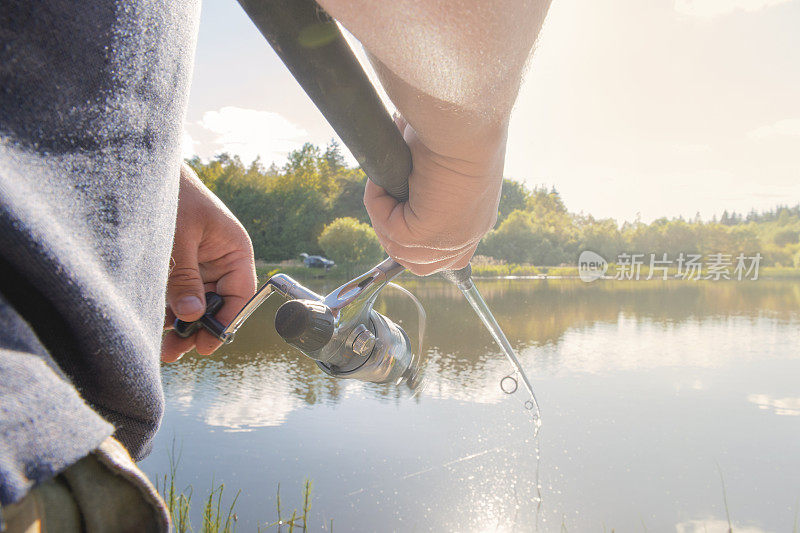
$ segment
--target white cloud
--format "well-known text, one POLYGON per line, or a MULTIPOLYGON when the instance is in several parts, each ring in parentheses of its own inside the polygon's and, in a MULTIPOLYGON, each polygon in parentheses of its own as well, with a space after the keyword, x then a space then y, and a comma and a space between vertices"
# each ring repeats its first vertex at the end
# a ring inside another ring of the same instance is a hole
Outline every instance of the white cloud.
POLYGON ((787 416, 800 416, 800 397, 795 397, 775 398, 769 395, 763 394, 750 394, 747 398, 749 402, 756 404, 761 410, 773 410, 775 414, 787 416))
POLYGON ((282 160, 291 151, 300 147, 309 137, 309 133, 277 113, 229 106, 215 111, 204 112, 200 125, 204 128, 218 135, 214 142, 217 146, 215 153, 227 152, 238 155, 247 164, 260 156, 265 163, 282 160))
POLYGON ((291 413, 301 407, 303 402, 293 394, 293 384, 288 381, 279 385, 271 384, 265 392, 264 387, 248 388, 240 387, 218 397, 215 402, 208 407, 204 414, 204 420, 207 425, 221 427, 228 431, 247 431, 260 427, 276 427, 282 425, 291 413))
POLYGON ((197 142, 193 140, 191 136, 188 132, 184 130, 182 137, 182 158, 188 159, 196 155, 196 146, 197 142))
POLYGON ((229 387, 216 387, 212 389, 213 400, 206 404, 198 403, 204 406, 203 419, 207 425, 221 427, 228 431, 247 431, 260 427, 276 427, 282 425, 293 411, 301 408, 304 404, 295 391, 296 386, 294 374, 289 363, 274 361, 269 364, 251 368, 246 372, 236 376, 236 385, 229 387))
POLYGON ((738 11, 753 12, 770 7, 791 1, 792 0, 675 0, 674 5, 674 9, 678 12, 685 15, 700 17, 711 17, 723 15, 738 11))
POLYGON ((766 533, 766 531, 756 526, 744 526, 735 523, 731 524, 726 520, 711 518, 706 519, 701 519, 689 520, 676 524, 676 533, 703 533, 720 532, 732 530, 741 533, 766 533))
POLYGON ((755 129, 748 133, 748 136, 753 139, 763 139, 778 136, 800 136, 800 119, 785 119, 776 122, 770 125, 763 126, 755 129))

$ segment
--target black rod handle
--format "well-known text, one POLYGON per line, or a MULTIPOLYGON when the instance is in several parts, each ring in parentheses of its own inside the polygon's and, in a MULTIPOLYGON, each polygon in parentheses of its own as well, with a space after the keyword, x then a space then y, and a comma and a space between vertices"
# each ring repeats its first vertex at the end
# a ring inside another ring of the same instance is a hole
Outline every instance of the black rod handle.
MULTIPOLYGON (((369 178, 401 202, 409 199, 408 178, 413 168, 410 150, 379 97, 375 89, 332 18, 313 0, 238 0, 247 14, 349 149, 369 178)), ((459 279, 471 277, 470 265, 456 272, 459 279)))
POLYGON ((412 166, 410 150, 335 22, 314 0, 238 0, 245 11, 351 152, 369 178, 400 201, 408 200, 408 179, 412 166))

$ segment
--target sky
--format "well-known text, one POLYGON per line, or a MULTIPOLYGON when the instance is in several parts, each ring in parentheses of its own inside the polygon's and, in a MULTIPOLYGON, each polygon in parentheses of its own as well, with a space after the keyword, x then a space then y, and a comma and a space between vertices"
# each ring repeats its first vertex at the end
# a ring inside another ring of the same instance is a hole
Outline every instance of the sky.
MULTIPOLYGON (((745 212, 800 202, 800 0, 554 0, 529 66, 511 120, 504 176, 535 185, 556 186, 570 211, 624 220, 700 215, 706 220, 725 211, 745 212)), ((335 134, 234 0, 206 0, 203 4, 193 80, 185 126, 184 152, 207 158, 224 151, 239 154, 246 163, 258 156, 265 162, 283 162, 288 152, 309 141, 324 146, 335 134)))

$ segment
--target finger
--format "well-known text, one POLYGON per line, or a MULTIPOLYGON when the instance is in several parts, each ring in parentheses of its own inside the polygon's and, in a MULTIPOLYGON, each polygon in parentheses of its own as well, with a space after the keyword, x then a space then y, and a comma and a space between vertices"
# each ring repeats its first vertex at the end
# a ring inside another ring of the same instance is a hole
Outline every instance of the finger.
POLYGON ((187 338, 182 338, 170 331, 165 334, 162 338, 161 353, 161 360, 170 363, 178 360, 195 346, 195 341, 197 334, 187 338))
POLYGON ((417 275, 426 276, 448 270, 458 270, 468 265, 477 248, 477 244, 468 247, 467 250, 458 257, 448 259, 439 263, 428 265, 424 265, 414 268, 418 272, 411 271, 417 275))
MULTIPOLYGON (((366 184, 364 196, 364 204, 373 227, 391 241, 407 248, 419 248, 425 250, 443 250, 451 252, 460 251, 464 248, 465 244, 456 240, 441 230, 432 229, 419 218, 409 202, 400 202, 387 193, 384 189, 368 180, 366 184)), ((461 205, 452 205, 446 210, 454 213, 464 209, 461 205)), ((481 239, 479 237, 466 244, 473 244, 481 239)), ((429 205, 429 211, 434 208, 429 205)))
POLYGON ((164 329, 169 330, 173 329, 175 320, 177 318, 172 310, 167 306, 165 310, 164 329))
MULTIPOLYGON (((222 273, 214 285, 214 291, 222 297, 224 302, 222 307, 215 317, 220 323, 227 326, 255 293, 257 282, 252 252, 246 252, 228 262, 227 272, 222 273)), ((198 353, 202 355, 209 355, 222 345, 221 341, 206 331, 200 331, 197 336, 196 348, 198 353)), ((204 271, 204 276, 213 278, 221 272, 204 271)))
MULTIPOLYGON (((196 347, 198 338, 202 338, 200 334, 204 333, 212 338, 204 329, 199 328, 191 336, 184 338, 177 335, 173 330, 176 317, 174 313, 167 307, 166 311, 165 328, 168 332, 163 336, 162 340, 161 359, 165 362, 175 362, 192 349, 196 347)), ((212 282, 208 282, 203 285, 203 292, 216 291, 216 284, 212 282)), ((200 355, 209 355, 209 353, 200 355)))
POLYGON ((176 317, 167 304, 165 311, 164 329, 166 333, 162 336, 161 351, 161 361, 171 363, 179 360, 182 356, 193 348, 195 344, 195 334, 188 338, 182 338, 173 333, 172 331, 176 317))
POLYGON ((198 243, 189 239, 174 243, 172 255, 172 267, 169 274, 167 289, 167 303, 177 318, 189 322, 196 321, 204 314, 205 306, 204 287, 198 264, 198 243))
MULTIPOLYGON (((365 188, 364 203, 372 225, 376 232, 380 232, 390 241, 396 243, 412 243, 419 242, 420 238, 412 232, 409 226, 409 221, 416 220, 416 216, 410 206, 409 202, 400 202, 389 194, 381 187, 368 180, 365 188)), ((426 247, 419 245, 418 247, 427 249, 426 247)))
POLYGON ((449 270, 459 270, 469 265, 471 260, 475 253, 479 243, 474 244, 469 251, 460 258, 450 265, 449 270))
POLYGON ((438 249, 429 247, 417 246, 406 246, 395 242, 390 239, 378 228, 374 228, 378 238, 385 250, 392 258, 405 265, 413 265, 412 269, 417 266, 425 268, 429 265, 435 264, 439 265, 451 263, 461 258, 470 251, 474 254, 474 250, 477 246, 479 239, 468 242, 456 249, 438 249))
POLYGON ((383 227, 387 226, 393 213, 402 203, 393 197, 383 188, 368 179, 366 183, 363 201, 371 221, 374 225, 378 224, 383 227))
POLYGON ((399 261, 404 266, 412 273, 419 276, 427 276, 447 270, 457 270, 466 266, 474 254, 478 244, 469 246, 463 253, 456 257, 430 263, 418 264, 399 261))

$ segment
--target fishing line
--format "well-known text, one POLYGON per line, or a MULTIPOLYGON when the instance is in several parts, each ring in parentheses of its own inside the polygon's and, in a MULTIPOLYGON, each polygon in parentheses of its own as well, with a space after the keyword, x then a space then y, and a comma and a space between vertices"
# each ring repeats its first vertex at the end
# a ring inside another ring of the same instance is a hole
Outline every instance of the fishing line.
POLYGON ((393 282, 389 282, 387 286, 398 290, 412 300, 417 310, 418 326, 418 348, 416 353, 412 354, 412 362, 410 366, 412 370, 411 374, 407 378, 412 390, 412 398, 417 396, 426 388, 427 382, 425 376, 422 372, 423 347, 427 321, 427 315, 421 302, 414 294, 407 289, 393 282))
POLYGON ((418 354, 421 358, 422 353, 424 337, 426 329, 427 315, 421 302, 415 295, 405 288, 393 282, 389 282, 388 286, 400 291, 411 299, 416 306, 418 317, 418 354))
POLYGON ((539 406, 531 384, 511 345, 471 279, 470 283, 459 287, 465 297, 506 357, 514 372, 500 379, 500 389, 507 394, 513 394, 518 390, 520 380, 530 397, 521 403, 525 410, 529 412, 534 426, 534 436, 541 426, 541 418, 539 406))

